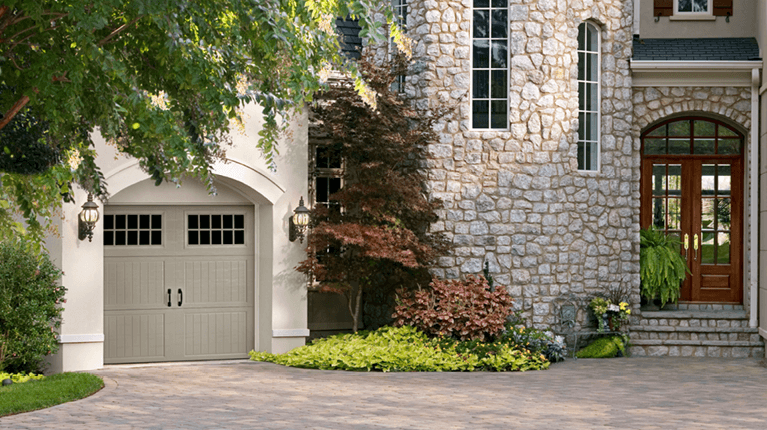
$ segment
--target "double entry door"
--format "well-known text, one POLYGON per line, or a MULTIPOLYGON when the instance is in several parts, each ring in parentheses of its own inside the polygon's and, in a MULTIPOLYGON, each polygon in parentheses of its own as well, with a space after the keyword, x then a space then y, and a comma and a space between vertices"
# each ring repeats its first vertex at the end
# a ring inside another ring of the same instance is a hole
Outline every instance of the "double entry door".
POLYGON ((742 159, 707 157, 688 158, 658 157, 644 157, 642 169, 642 207, 641 224, 643 228, 653 225, 658 229, 679 238, 681 245, 680 252, 686 256, 690 274, 683 283, 680 300, 686 302, 742 303, 742 254, 743 184, 742 159))

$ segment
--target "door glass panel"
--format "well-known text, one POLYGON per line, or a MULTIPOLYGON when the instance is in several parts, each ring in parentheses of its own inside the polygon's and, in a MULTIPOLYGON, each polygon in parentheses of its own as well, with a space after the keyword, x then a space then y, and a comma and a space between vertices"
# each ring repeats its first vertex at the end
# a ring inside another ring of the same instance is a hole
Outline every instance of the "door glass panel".
POLYGON ((669 138, 668 154, 690 154, 690 139, 683 139, 669 138))
POLYGON ((668 212, 668 230, 680 230, 681 224, 681 199, 676 198, 672 198, 667 200, 668 212))
POLYGON ((726 127, 719 125, 718 128, 718 133, 720 137, 738 137, 738 134, 732 130, 726 127))
POLYGON ((652 175, 652 185, 653 195, 658 196, 665 195, 666 173, 666 165, 654 165, 652 175))
POLYGON ((716 124, 711 122, 700 120, 694 120, 694 136, 699 137, 711 137, 715 136, 715 130, 716 124))
POLYGON ((730 233, 723 233, 721 232, 717 234, 717 250, 716 264, 730 264, 730 250, 731 246, 730 237, 730 233))
POLYGON ((715 233, 710 231, 706 231, 704 230, 701 235, 701 246, 700 250, 701 256, 701 264, 715 264, 716 260, 716 248, 715 233))
POLYGON ((701 226, 702 230, 715 230, 715 199, 706 198, 701 200, 701 226))
POLYGON ((665 230, 666 225, 666 221, 665 216, 666 212, 665 199, 663 198, 653 198, 653 225, 658 229, 665 230))
POLYGON ((716 190, 716 165, 702 165, 701 187, 701 191, 702 195, 706 195, 710 196, 715 194, 716 190))
POLYGON ((668 185, 667 187, 669 196, 681 196, 681 165, 668 165, 668 185))
POLYGON ((694 148, 694 154, 715 154, 715 139, 695 139, 694 148))
POLYGON ((731 191, 731 165, 719 165, 717 169, 717 195, 730 195, 731 191))
POLYGON ((731 230, 731 198, 720 198, 716 200, 716 207, 715 205, 716 218, 717 230, 721 231, 724 230, 731 230))

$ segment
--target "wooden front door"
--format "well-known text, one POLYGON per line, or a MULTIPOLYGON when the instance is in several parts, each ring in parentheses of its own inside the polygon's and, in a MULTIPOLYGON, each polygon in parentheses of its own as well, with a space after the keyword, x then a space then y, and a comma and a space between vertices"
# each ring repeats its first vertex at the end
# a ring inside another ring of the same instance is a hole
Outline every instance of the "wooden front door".
POLYGON ((742 303, 742 266, 743 174, 743 136, 724 124, 705 118, 682 118, 665 122, 648 130, 642 137, 641 225, 645 228, 651 225, 679 238, 682 245, 680 251, 687 259, 690 272, 682 287, 680 300, 686 302, 742 303))

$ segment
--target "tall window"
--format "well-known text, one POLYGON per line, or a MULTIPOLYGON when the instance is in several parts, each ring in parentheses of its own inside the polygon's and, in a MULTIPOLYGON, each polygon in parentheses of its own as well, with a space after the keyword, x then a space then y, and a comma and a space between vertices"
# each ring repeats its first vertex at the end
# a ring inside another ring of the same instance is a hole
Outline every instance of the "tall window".
POLYGON ((473 0, 472 55, 472 128, 479 129, 508 129, 508 14, 508 0, 473 0))
POLYGON ((600 109, 600 37, 599 30, 594 24, 586 22, 579 25, 578 44, 579 125, 578 134, 578 170, 597 171, 599 167, 600 109))
POLYGON ((331 200, 330 196, 341 189, 343 172, 342 167, 342 161, 339 153, 328 146, 322 145, 316 145, 314 148, 314 169, 313 173, 314 181, 313 185, 314 203, 325 206, 332 209, 340 210, 338 203, 331 200))
MULTIPOLYGON (((408 14, 407 0, 392 0, 392 9, 394 17, 396 23, 404 33, 407 29, 407 12, 408 14)), ((392 89, 395 91, 403 92, 405 87, 406 75, 398 75, 396 80, 392 85, 392 89)), ((397 49, 395 45, 391 47, 393 51, 397 49)))

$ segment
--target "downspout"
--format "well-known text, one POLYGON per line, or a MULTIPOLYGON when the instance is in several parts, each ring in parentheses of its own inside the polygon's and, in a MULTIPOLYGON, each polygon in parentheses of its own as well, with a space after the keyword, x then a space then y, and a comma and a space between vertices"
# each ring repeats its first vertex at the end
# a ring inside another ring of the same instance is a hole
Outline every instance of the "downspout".
POLYGON ((757 313, 758 305, 758 288, 757 284, 758 268, 758 260, 759 202, 758 198, 759 178, 759 127, 760 123, 759 102, 760 94, 764 92, 765 86, 760 91, 760 69, 755 67, 752 71, 751 112, 751 130, 750 145, 751 149, 749 162, 750 170, 749 190, 750 208, 749 218, 750 222, 749 230, 750 244, 749 252, 750 256, 749 279, 750 298, 749 325, 752 329, 758 327, 757 313))

